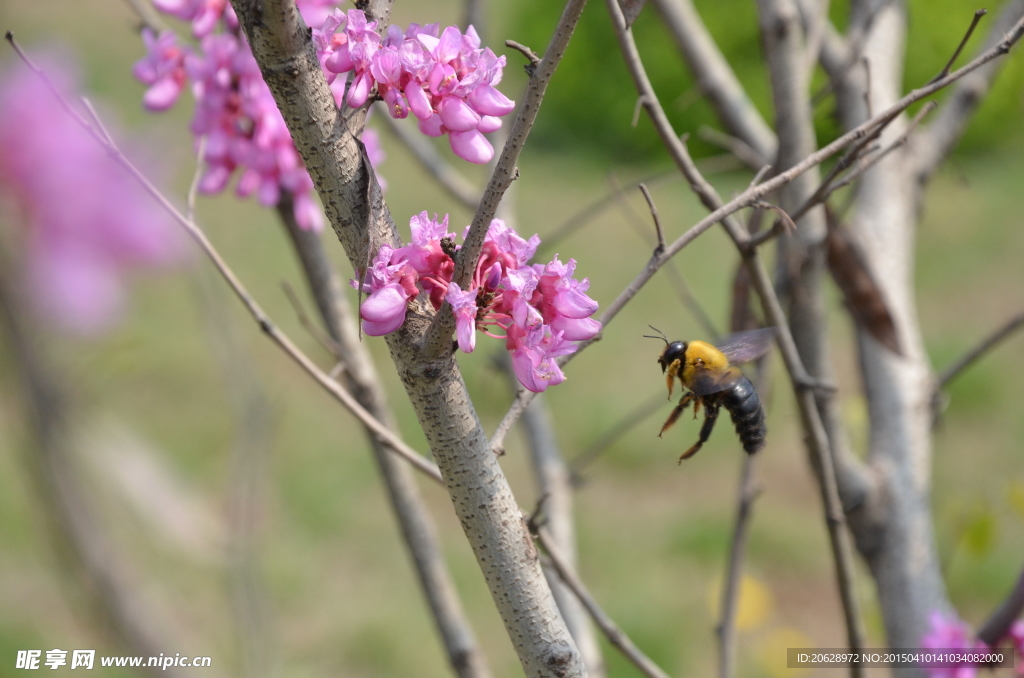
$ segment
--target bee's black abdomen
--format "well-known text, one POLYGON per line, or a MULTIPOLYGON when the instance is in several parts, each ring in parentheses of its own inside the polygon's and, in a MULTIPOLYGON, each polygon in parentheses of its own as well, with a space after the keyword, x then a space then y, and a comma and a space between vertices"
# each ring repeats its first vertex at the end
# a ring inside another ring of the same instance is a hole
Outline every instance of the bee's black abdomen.
POLYGON ((734 386, 725 393, 721 403, 729 410, 739 438, 746 452, 753 454, 764 446, 767 431, 765 423, 764 411, 759 396, 750 381, 745 377, 741 377, 734 386))

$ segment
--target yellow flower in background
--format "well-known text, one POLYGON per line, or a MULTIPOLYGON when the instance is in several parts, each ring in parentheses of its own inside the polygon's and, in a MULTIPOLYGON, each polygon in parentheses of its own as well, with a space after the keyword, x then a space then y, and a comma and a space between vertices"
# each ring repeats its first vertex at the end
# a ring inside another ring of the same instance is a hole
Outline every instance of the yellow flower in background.
MULTIPOLYGON (((765 623, 772 611, 773 601, 770 590, 762 583, 751 575, 744 575, 740 583, 735 626, 739 631, 749 631, 757 628, 765 623)), ((723 589, 722 577, 718 576, 712 585, 708 602, 712 617, 717 620, 719 616, 723 589)))
POLYGON ((787 626, 778 626, 767 631, 761 635, 756 644, 754 655, 754 659, 758 666, 765 674, 774 678, 791 678, 805 674, 809 669, 792 669, 787 666, 787 648, 806 648, 815 647, 815 643, 811 638, 796 628, 787 626))

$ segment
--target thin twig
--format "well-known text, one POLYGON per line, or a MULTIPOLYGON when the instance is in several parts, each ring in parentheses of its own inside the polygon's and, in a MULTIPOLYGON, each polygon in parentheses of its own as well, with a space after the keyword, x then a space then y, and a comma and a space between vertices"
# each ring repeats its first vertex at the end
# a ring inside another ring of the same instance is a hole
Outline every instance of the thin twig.
POLYGON ((341 349, 337 342, 310 319, 293 287, 287 280, 282 280, 280 284, 285 295, 293 309, 302 327, 327 351, 339 360, 343 362, 341 349))
POLYGON ((610 643, 615 647, 648 678, 669 678, 669 676, 638 648, 627 635, 600 607, 578 576, 567 563, 545 528, 540 526, 534 533, 545 550, 553 566, 562 580, 569 587, 584 606, 610 643))
POLYGON ((911 135, 926 116, 938 106, 937 102, 931 101, 924 104, 904 131, 892 142, 884 148, 872 153, 862 155, 857 163, 842 179, 836 180, 837 175, 855 160, 852 153, 840 160, 810 198, 794 212, 793 218, 798 219, 815 206, 823 203, 836 191, 855 181, 893 151, 905 145, 911 135))
POLYGON ((740 138, 725 133, 703 124, 698 130, 698 135, 702 140, 726 150, 731 153, 749 168, 756 171, 766 165, 761 154, 740 138))
POLYGON ((385 440, 400 455, 429 477, 443 485, 438 467, 407 445, 370 414, 339 384, 329 377, 276 326, 251 295, 199 226, 180 212, 170 201, 120 150, 118 146, 107 141, 107 135, 92 125, 77 112, 56 88, 45 73, 34 64, 15 42, 11 31, 5 37, 28 67, 42 79, 63 107, 108 153, 119 164, 181 225, 209 259, 266 335, 318 383, 348 409, 364 424, 385 440))
POLYGON ((506 46, 522 53, 528 60, 531 66, 536 67, 542 59, 536 55, 531 48, 520 43, 510 39, 505 41, 506 46))
POLYGON ((657 244, 656 252, 664 251, 665 247, 665 239, 661 223, 655 203, 646 185, 641 182, 638 186, 648 204, 650 211, 656 230, 658 246, 657 244))
POLYGON ((923 119, 926 116, 938 106, 937 102, 931 101, 924 104, 904 131, 894 141, 884 148, 864 158, 841 179, 830 185, 822 197, 822 203, 834 192, 859 179, 862 175, 892 152, 906 144, 909 138, 923 119))
POLYGON ((756 455, 744 455, 739 486, 736 518, 731 539, 726 571, 723 583, 719 620, 716 632, 719 642, 719 678, 730 678, 734 675, 735 653, 735 621, 739 600, 742 578, 742 569, 747 541, 747 534, 753 503, 760 494, 762 490, 754 485, 753 476, 756 455))
POLYGON ((868 118, 872 118, 872 75, 870 59, 866 56, 862 56, 861 59, 865 72, 865 86, 863 94, 868 118))
POLYGON ((199 186, 205 167, 205 162, 204 162, 207 139, 207 135, 202 135, 199 140, 198 147, 196 153, 196 164, 192 179, 187 193, 186 206, 186 216, 188 220, 194 221, 195 217, 197 195, 199 186))
POLYGON ((797 227, 793 218, 783 209, 779 206, 765 201, 758 201, 755 205, 758 209, 774 211, 780 218, 774 223, 772 227, 766 231, 751 236, 745 245, 749 248, 755 248, 763 244, 769 240, 787 231, 791 233, 797 233, 797 227))
POLYGON ((942 78, 949 74, 950 70, 969 40, 983 16, 987 15, 988 9, 980 9, 975 11, 970 25, 963 38, 951 57, 940 73, 929 82, 933 82, 942 78))
POLYGON ((937 388, 941 389, 945 387, 962 372, 998 344, 1024 325, 1024 310, 1008 320, 963 356, 948 367, 939 375, 937 388))
POLYGON ((574 482, 578 484, 582 481, 582 472, 606 450, 620 438, 649 417, 660 408, 664 406, 666 399, 663 391, 658 391, 647 400, 625 414, 584 451, 576 456, 570 463, 570 469, 573 475, 574 482))
POLYGON ((995 647, 996 643, 1005 637, 1011 626, 1024 610, 1024 571, 1022 571, 1013 589, 1003 602, 977 632, 977 638, 991 647, 995 647))
POLYGON ((752 188, 762 181, 765 176, 771 171, 773 165, 765 164, 758 170, 748 185, 748 190, 752 188))
MULTIPOLYGON (((614 189, 607 194, 583 208, 570 217, 545 237, 539 248, 538 253, 550 251, 578 229, 586 225, 616 201, 619 189, 614 189)), ((668 171, 649 176, 636 184, 644 183, 650 188, 672 181, 678 180, 681 176, 675 171, 668 171)))

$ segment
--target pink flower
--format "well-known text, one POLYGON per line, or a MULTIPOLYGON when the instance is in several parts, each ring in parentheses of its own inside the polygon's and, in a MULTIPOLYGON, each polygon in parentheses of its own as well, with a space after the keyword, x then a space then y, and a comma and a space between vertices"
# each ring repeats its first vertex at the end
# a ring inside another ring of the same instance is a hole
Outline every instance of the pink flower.
POLYGON ((374 85, 392 117, 405 118, 411 111, 418 120, 421 131, 430 136, 448 135, 453 153, 473 163, 486 163, 493 157, 494 149, 482 134, 500 129, 500 117, 511 112, 515 104, 494 87, 500 82, 505 58, 496 56, 488 49, 480 49, 479 37, 471 26, 463 35, 456 26, 447 27, 438 37, 438 24, 421 27, 413 23, 405 33, 395 26, 388 27, 387 36, 382 42, 361 10, 349 10, 344 21, 334 17, 314 34, 318 53, 330 79, 334 74, 354 71, 348 91, 348 105, 358 107, 366 102, 374 85), (344 32, 340 39, 335 31, 344 32))
POLYGON ((565 340, 560 333, 550 334, 543 326, 514 339, 512 353, 513 368, 522 386, 534 392, 543 392, 546 388, 562 383, 565 377, 554 358, 575 352, 577 346, 565 340))
MULTIPOLYGON (((975 640, 969 626, 954 616, 948 616, 939 612, 933 612, 930 616, 930 630, 921 640, 922 649, 947 650, 984 650, 988 647, 980 641, 975 640)), ((962 664, 955 666, 926 668, 930 678, 975 678, 977 671, 977 666, 973 664, 962 664)))
MULTIPOLYGON (((61 106, 39 77, 23 67, 5 75, 0 83, 0 188, 18 204, 26 230, 22 259, 31 296, 42 311, 65 328, 83 334, 95 334, 109 328, 121 312, 126 295, 124 275, 133 268, 167 265, 179 259, 184 251, 177 230, 154 201, 61 106)), ((41 65, 57 88, 70 101, 78 99, 76 77, 66 65, 52 62, 41 65)))
POLYGON ((477 304, 476 303, 477 293, 472 290, 463 292, 456 283, 452 282, 448 287, 446 299, 451 306, 456 318, 456 334, 459 347, 463 352, 470 353, 475 349, 477 304))
POLYGON ((418 290, 415 285, 416 272, 408 266, 399 250, 395 250, 387 245, 382 245, 371 267, 367 272, 366 281, 360 286, 353 281, 353 285, 370 295, 360 306, 360 314, 363 319, 363 331, 370 336, 382 336, 398 329, 404 322, 408 301, 418 295, 418 290))
POLYGON ((475 349, 476 331, 506 341, 506 347, 512 354, 515 373, 524 387, 539 392, 566 379, 556 359, 577 350, 575 342, 592 338, 601 330, 601 324, 589 317, 598 306, 585 292, 589 282, 574 279, 575 261, 563 264, 556 258, 546 266, 528 264, 541 240, 535 235, 526 241, 499 219, 492 220, 468 290, 451 281, 454 270, 455 233, 448 233, 448 218, 430 218, 426 211, 410 219, 412 243, 396 249, 382 246, 364 283, 360 287, 371 295, 360 309, 367 334, 385 334, 402 325, 408 300, 426 290, 435 310, 447 300, 455 316, 458 348, 467 353, 475 349))
POLYGON ((147 56, 137 62, 133 68, 133 74, 139 80, 149 86, 143 98, 143 103, 147 109, 155 111, 165 110, 173 105, 184 88, 186 80, 184 63, 187 50, 178 45, 176 35, 170 31, 165 31, 158 37, 147 27, 142 30, 142 37, 147 50, 147 56))

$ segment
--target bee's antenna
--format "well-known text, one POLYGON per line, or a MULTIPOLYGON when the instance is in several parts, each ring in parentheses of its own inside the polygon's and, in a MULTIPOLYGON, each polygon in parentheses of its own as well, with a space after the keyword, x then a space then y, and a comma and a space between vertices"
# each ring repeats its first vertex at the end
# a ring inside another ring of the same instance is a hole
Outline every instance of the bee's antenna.
POLYGON ((666 335, 660 330, 654 327, 649 325, 651 329, 659 333, 658 335, 643 335, 643 337, 648 338, 659 338, 663 339, 668 346, 669 342, 666 335))

